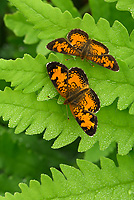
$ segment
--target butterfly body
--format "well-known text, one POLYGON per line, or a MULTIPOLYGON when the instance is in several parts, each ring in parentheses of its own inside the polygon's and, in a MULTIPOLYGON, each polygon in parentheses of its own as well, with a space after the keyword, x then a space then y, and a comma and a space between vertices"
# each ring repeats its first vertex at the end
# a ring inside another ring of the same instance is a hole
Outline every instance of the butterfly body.
POLYGON ((82 69, 75 67, 71 67, 73 68, 69 69, 64 65, 60 63, 56 62, 51 62, 47 64, 47 70, 50 78, 53 84, 61 96, 65 98, 64 104, 69 104, 70 109, 77 122, 86 133, 91 136, 95 134, 97 126, 97 117, 93 114, 98 111, 100 107, 100 103, 99 99, 97 95, 89 86, 88 80, 86 75, 82 69))
POLYGON ((68 97, 67 98, 64 102, 64 105, 69 104, 71 103, 76 104, 78 103, 80 98, 82 97, 84 92, 89 90, 87 89, 89 88, 86 88, 68 97))
POLYGON ((88 56, 88 53, 90 48, 89 43, 90 45, 90 41, 89 39, 85 45, 84 45, 82 50, 80 56, 82 60, 88 56))
POLYGON ((80 29, 74 29, 70 31, 67 36, 67 40, 64 38, 60 38, 56 39, 49 43, 48 42, 47 48, 50 50, 61 53, 75 56, 79 56, 82 60, 85 58, 99 65, 114 71, 119 71, 119 67, 118 64, 115 59, 112 55, 109 55, 109 49, 103 44, 95 40, 91 39, 89 39, 89 37, 87 33, 80 29))

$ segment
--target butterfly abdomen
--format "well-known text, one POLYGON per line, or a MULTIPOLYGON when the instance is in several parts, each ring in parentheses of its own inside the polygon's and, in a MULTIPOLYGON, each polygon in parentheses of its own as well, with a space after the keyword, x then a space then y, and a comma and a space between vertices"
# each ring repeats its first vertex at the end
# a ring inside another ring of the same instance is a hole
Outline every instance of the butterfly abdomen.
POLYGON ((88 40, 86 44, 85 42, 85 46, 84 44, 81 54, 81 56, 80 56, 82 60, 88 55, 88 52, 90 40, 88 40))

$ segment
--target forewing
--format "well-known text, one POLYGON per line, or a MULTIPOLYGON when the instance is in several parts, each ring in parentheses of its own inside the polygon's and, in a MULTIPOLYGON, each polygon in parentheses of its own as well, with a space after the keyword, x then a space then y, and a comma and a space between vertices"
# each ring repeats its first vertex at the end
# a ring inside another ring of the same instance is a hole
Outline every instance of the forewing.
POLYGON ((80 107, 75 104, 70 104, 70 109, 73 115, 80 126, 87 135, 92 136, 95 134, 97 127, 97 117, 92 113, 88 111, 84 110, 80 107))
POLYGON ((68 74, 68 68, 64 65, 57 62, 49 62, 51 63, 47 63, 47 70, 50 78, 53 84, 59 93, 62 97, 66 98, 67 94, 68 89, 67 91, 68 74))
POLYGON ((95 40, 91 40, 91 38, 89 43, 88 54, 91 55, 99 55, 108 54, 109 53, 109 49, 103 44, 95 40))
POLYGON ((88 34, 80 29, 74 29, 72 30, 68 33, 67 38, 73 47, 74 47, 80 51, 82 51, 85 44, 87 43, 88 39, 88 34))
POLYGON ((119 67, 117 62, 113 56, 111 55, 97 55, 99 56, 95 55, 90 55, 92 56, 88 55, 90 56, 86 56, 87 59, 92 61, 99 65, 109 69, 113 71, 119 71, 119 67))
POLYGON ((51 42, 47 44, 47 48, 50 50, 61 53, 70 55, 79 56, 80 56, 79 52, 70 44, 69 43, 66 39, 62 38, 60 38, 55 40, 54 40, 51 42))
POLYGON ((70 96, 75 93, 76 93, 81 90, 85 88, 89 87, 88 79, 85 73, 82 69, 75 67, 74 67, 69 70, 68 79, 68 90, 69 96, 70 96))

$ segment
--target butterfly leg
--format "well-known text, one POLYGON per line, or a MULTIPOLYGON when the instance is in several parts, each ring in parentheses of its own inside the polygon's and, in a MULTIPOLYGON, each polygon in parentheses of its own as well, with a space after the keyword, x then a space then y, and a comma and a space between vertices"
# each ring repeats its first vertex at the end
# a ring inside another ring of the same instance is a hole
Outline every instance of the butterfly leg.
POLYGON ((87 60, 90 64, 93 68, 94 66, 90 60, 87 60))
POLYGON ((76 58, 74 57, 69 58, 64 60, 66 61, 71 60, 76 58))

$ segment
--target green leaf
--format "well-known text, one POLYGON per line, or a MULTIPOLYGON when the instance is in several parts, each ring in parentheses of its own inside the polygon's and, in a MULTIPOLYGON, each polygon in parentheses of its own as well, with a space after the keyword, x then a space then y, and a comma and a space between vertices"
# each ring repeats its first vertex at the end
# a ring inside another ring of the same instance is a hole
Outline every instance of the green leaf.
POLYGON ((9 127, 13 128, 16 127, 15 132, 15 133, 19 133, 27 129, 26 132, 28 134, 35 134, 42 133, 47 126, 47 130, 45 132, 44 138, 48 140, 49 140, 56 137, 60 134, 59 138, 58 136, 58 141, 60 140, 62 141, 59 146, 60 147, 61 147, 68 144, 72 142, 81 134, 85 135, 75 121, 75 120, 71 114, 69 123, 67 118, 66 111, 66 107, 63 105, 58 105, 55 100, 51 100, 43 102, 39 102, 36 100, 36 96, 34 93, 28 94, 24 94, 19 91, 12 91, 11 89, 7 88, 6 88, 4 92, 0 90, 0 115, 4 117, 2 118, 6 121, 9 120, 9 127), (75 123, 76 124, 76 128, 74 131, 73 129, 75 123), (62 138, 63 136, 64 140, 62 138))
POLYGON ((129 11, 134 19, 134 4, 133 0, 104 0, 107 2, 116 2, 117 1, 116 7, 118 10, 129 11))
POLYGON ((134 124, 133 126, 134 115, 130 115, 128 112, 128 109, 127 109, 123 111, 119 111, 116 107, 116 102, 115 102, 110 106, 102 108, 97 114, 96 114, 98 118, 98 127, 96 135, 89 140, 88 141, 86 137, 81 139, 79 147, 79 151, 82 151, 90 148, 95 144, 97 140, 99 141, 100 149, 101 150, 103 151, 114 141, 118 143, 118 153, 122 155, 124 155, 126 154, 132 149, 134 141, 134 124))
POLYGON ((70 0, 68 0, 64 1, 64 4, 62 0, 57 0, 59 1, 55 0, 52 0, 52 3, 59 8, 60 8, 61 11, 64 12, 67 10, 71 13, 73 17, 81 17, 80 13, 79 12, 74 6, 72 1, 70 0))
POLYGON ((77 162, 79 169, 69 166, 61 164, 61 172, 55 169, 56 168, 51 168, 52 176, 53 179, 46 175, 41 175, 41 184, 34 180, 30 182, 29 187, 25 184, 21 184, 19 185, 21 189, 22 193, 16 193, 12 195, 6 192, 5 197, 0 197, 0 200, 11 200, 26 199, 26 200, 30 199, 34 200, 41 199, 67 199, 65 200, 73 199, 71 200, 79 199, 83 200, 100 199, 119 199, 124 200, 128 199, 132 200, 134 197, 134 158, 131 156, 118 156, 118 162, 119 166, 117 168, 113 161, 109 159, 103 158, 101 160, 101 169, 97 166, 87 161, 82 160, 78 160, 77 162))
POLYGON ((48 39, 49 40, 45 39, 47 40, 41 40, 37 47, 36 52, 37 50, 37 54, 41 54, 46 55, 50 52, 47 48, 45 48, 48 43, 50 40, 48 39))
MULTIPOLYGON (((118 96, 119 98, 117 106, 121 110, 125 109, 130 105, 130 114, 134 114, 134 69, 129 69, 127 65, 123 62, 119 61, 118 62, 121 67, 119 72, 114 72, 103 68, 99 66, 92 67, 87 61, 83 61, 83 65, 81 65, 80 58, 77 58, 77 60, 65 61, 65 58, 63 57, 62 63, 69 67, 76 66, 82 68, 86 73, 89 79, 89 83, 90 87, 94 89, 98 95, 101 101, 101 106, 107 106, 113 103, 113 102, 118 96)), ((54 97, 57 93, 57 92, 51 83, 48 76, 46 69, 46 63, 54 60, 58 62, 58 58, 53 54, 46 60, 44 56, 38 55, 34 60, 30 55, 25 55, 23 59, 10 60, 6 60, 0 59, 0 78, 12 83, 11 86, 15 87, 16 90, 22 90, 26 93, 34 92, 42 88, 38 96, 38 100, 43 101, 47 99, 47 96, 54 97)))
MULTIPOLYGON (((49 117, 53 117, 52 111, 57 113, 58 115, 58 105, 53 101, 49 101, 49 105, 47 101, 43 102, 37 102, 35 93, 28 94, 24 94, 19 91, 13 91, 9 88, 6 88, 4 92, 0 91, 1 98, 0 102, 1 106, 0 105, 1 109, 0 114, 2 115, 4 120, 6 121, 10 119, 9 126, 9 127, 13 128, 17 126, 15 133, 16 131, 16 133, 24 131, 29 125, 29 127, 26 131, 30 134, 34 134, 41 133, 45 128, 47 123, 46 123, 49 117), (49 111, 49 107, 50 105, 51 109, 49 111)), ((52 122, 53 124, 53 119, 52 122)))
MULTIPOLYGON (((80 28, 87 32, 89 35, 89 37, 93 38, 99 41, 104 43, 110 50, 110 54, 125 61, 129 66, 131 68, 133 68, 133 57, 134 53, 133 46, 133 39, 134 35, 132 34, 130 39, 127 31, 123 25, 117 21, 116 20, 112 27, 110 27, 108 21, 104 20, 105 19, 100 19, 96 25, 94 21, 94 20, 90 15, 86 13, 83 18, 82 20, 79 18, 73 18, 70 13, 66 10, 63 14, 58 8, 55 8, 50 5, 39 0, 38 1, 28 0, 30 1, 24 0, 10 0, 17 8, 21 10, 21 11, 28 20, 28 21, 34 25, 34 28, 39 30, 40 32, 38 36, 41 39, 50 39, 50 41, 53 39, 61 37, 65 37, 66 35, 71 29, 76 28, 80 28)), ((81 62, 80 60, 81 64, 82 66, 82 60, 81 62)))
POLYGON ((49 40, 42 40, 40 41, 39 37, 38 39, 39 30, 35 29, 34 30, 33 24, 32 24, 26 20, 26 19, 21 13, 17 11, 16 13, 12 14, 6 14, 4 18, 5 25, 15 33, 15 35, 20 37, 24 36, 24 40, 23 40, 25 44, 33 44, 38 42, 37 47, 36 49, 37 53, 41 53, 45 55, 49 53, 49 50, 47 48, 43 48, 48 44, 49 40))
MULTIPOLYGON (((106 20, 102 19, 99 20, 97 24, 95 24, 94 20, 89 14, 85 14, 82 20, 79 18, 72 18, 71 14, 67 11, 63 13, 57 8, 55 8, 50 5, 39 0, 38 1, 28 0, 30 1, 24 0, 10 0, 17 8, 21 10, 21 11, 28 20, 29 22, 33 24, 35 29, 38 29, 40 32, 38 36, 41 39, 50 39, 50 41, 53 39, 60 37, 65 37, 66 35, 71 29, 76 28, 80 28, 86 31, 89 35, 89 37, 93 38, 99 41, 104 43, 110 50, 110 54, 125 61, 129 66, 131 68, 133 68, 133 57, 134 53, 133 46, 133 39, 134 35, 132 34, 130 39, 127 31, 123 25, 117 21, 115 21, 115 22, 111 28, 110 28, 109 24, 106 20)), ((80 61, 81 63, 82 65, 82 61, 80 61)))
POLYGON ((4 20, 6 26, 13 31, 14 31, 15 34, 20 37, 25 36, 24 41, 24 43, 28 44, 32 44, 38 42, 39 40, 40 39, 36 36, 38 36, 39 32, 37 29, 33 29, 33 25, 26 21, 26 18, 19 12, 17 12, 13 14, 9 14, 5 15, 4 20))
POLYGON ((28 20, 30 22, 34 24, 34 28, 38 29, 41 31, 39 35, 41 39, 45 39, 54 37, 55 36, 62 37, 65 32, 70 30, 70 25, 73 29, 73 27, 78 27, 78 23, 80 23, 80 18, 73 19, 72 15, 67 11, 63 13, 61 12, 59 8, 54 8, 50 5, 47 3, 45 3, 40 0, 36 1, 30 0, 29 1, 23 0, 20 1, 16 0, 11 0, 12 3, 21 10, 21 11, 28 20))
POLYGON ((46 129, 44 136, 45 140, 49 140, 57 137, 53 145, 53 148, 59 148, 71 143, 76 140, 80 135, 81 139, 78 150, 81 152, 85 151, 92 147, 97 141, 99 141, 100 149, 104 150, 115 140, 118 144, 118 150, 119 154, 124 154, 128 153, 131 149, 133 145, 134 141, 134 133, 133 135, 134 126, 133 122, 134 120, 134 116, 128 114, 128 110, 120 111, 116 109, 116 103, 110 106, 102 108, 97 114, 98 118, 98 127, 97 132, 94 137, 90 137, 84 133, 72 115, 69 109, 69 120, 67 119, 67 115, 66 106, 61 104, 57 104, 55 100, 50 100, 42 102, 37 102, 35 93, 25 94, 20 91, 13 91, 7 87, 5 91, 0 91, 0 114, 5 121, 9 120, 9 127, 14 128, 16 126, 15 133, 19 133, 26 130, 26 134, 39 134, 46 129))
POLYGON ((25 55, 23 59, 21 59, 19 58, 14 61, 15 60, 6 60, 2 59, 0 60, 1 70, 0 78, 12 83, 11 85, 13 88, 14 86, 16 90, 24 90, 24 92, 28 93, 36 91, 41 88, 42 88, 45 83, 44 80, 46 79, 50 80, 48 79, 48 75, 46 72, 46 68, 45 63, 46 65, 46 60, 44 56, 40 55, 37 56, 36 59, 34 59, 29 55, 25 55))

